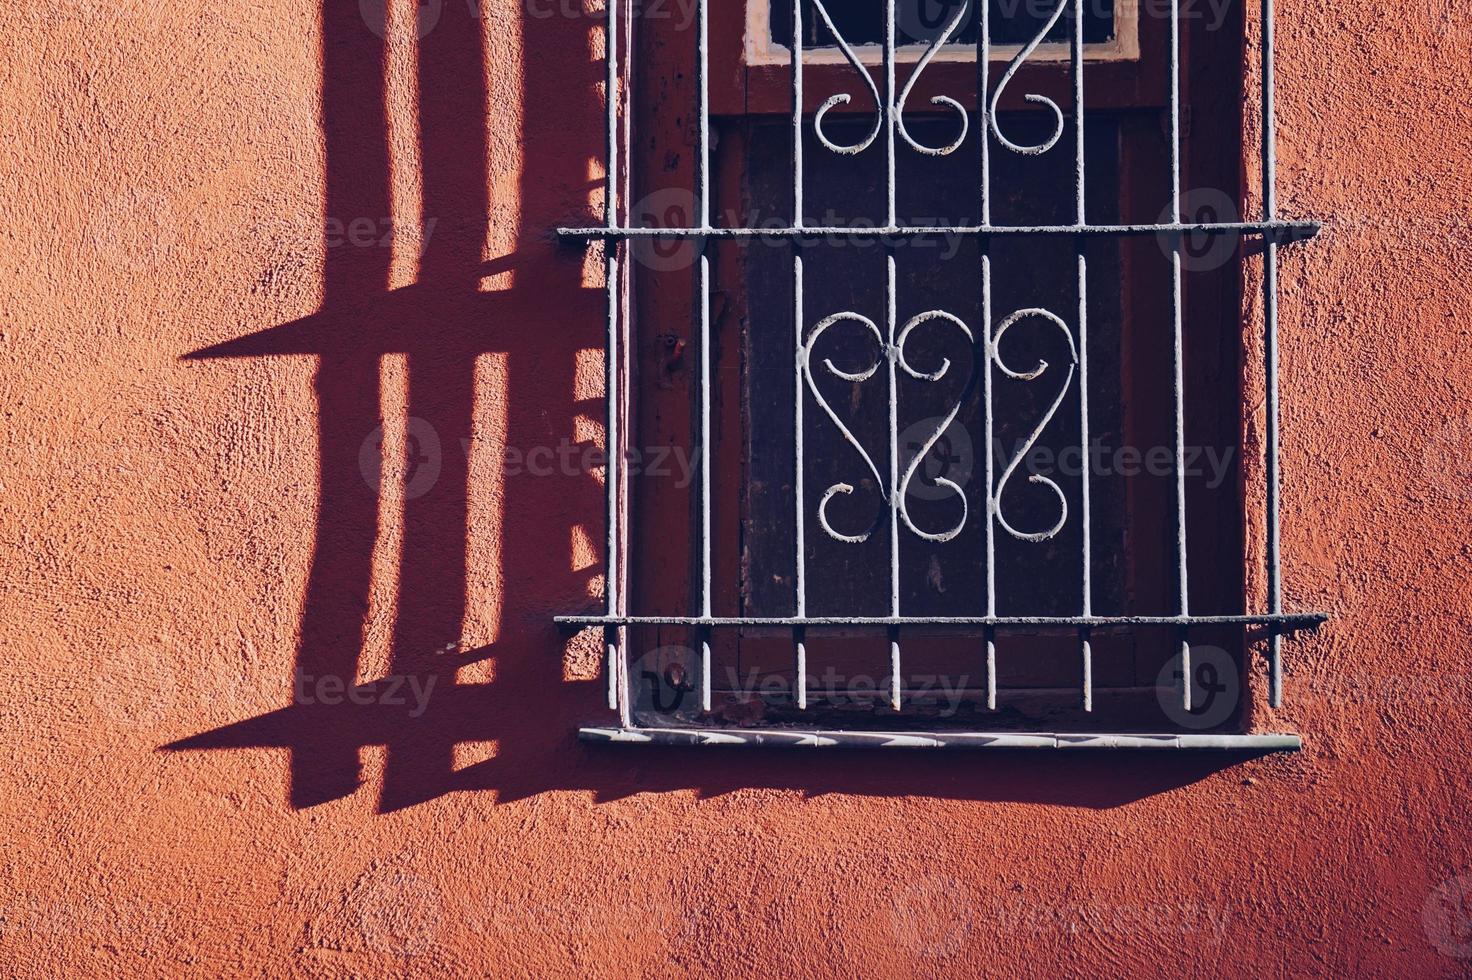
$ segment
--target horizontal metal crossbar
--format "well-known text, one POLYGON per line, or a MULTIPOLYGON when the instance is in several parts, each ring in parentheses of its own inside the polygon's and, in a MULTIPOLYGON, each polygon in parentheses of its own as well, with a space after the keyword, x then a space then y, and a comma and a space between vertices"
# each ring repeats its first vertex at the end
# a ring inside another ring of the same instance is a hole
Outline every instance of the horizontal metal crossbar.
POLYGON ((844 627, 861 626, 884 627, 1018 627, 1035 626, 1105 628, 1113 626, 1167 626, 1182 627, 1237 625, 1273 625, 1284 631, 1316 628, 1328 619, 1327 613, 1280 613, 1251 615, 1139 616, 1065 616, 877 617, 847 616, 741 617, 574 615, 555 617, 558 625, 581 628, 595 626, 653 626, 658 625, 704 627, 844 627))
POLYGON ((1291 734, 1215 734, 1201 733, 1165 734, 958 732, 872 732, 843 730, 652 728, 630 727, 582 727, 578 735, 583 741, 635 745, 796 747, 833 748, 862 748, 1035 750, 1040 749, 1075 750, 1186 750, 1255 753, 1298 751, 1303 746, 1299 736, 1291 734))
POLYGON ((789 226, 760 228, 740 227, 579 227, 558 229, 559 236, 577 240, 618 239, 679 239, 698 238, 743 239, 750 238, 804 240, 831 237, 866 239, 905 237, 967 236, 978 237, 1005 236, 1131 236, 1203 234, 1263 235, 1280 244, 1310 239, 1319 233, 1323 225, 1316 221, 1263 221, 1257 222, 1177 223, 1107 225, 1057 225, 1023 226, 987 225, 948 226, 789 226))

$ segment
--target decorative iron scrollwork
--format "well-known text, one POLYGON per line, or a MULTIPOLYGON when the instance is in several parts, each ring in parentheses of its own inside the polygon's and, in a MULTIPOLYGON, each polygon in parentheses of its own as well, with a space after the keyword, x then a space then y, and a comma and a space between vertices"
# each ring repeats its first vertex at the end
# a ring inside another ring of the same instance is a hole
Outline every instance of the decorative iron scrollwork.
MULTIPOLYGON (((958 497, 962 510, 960 518, 951 528, 935 532, 918 527, 909 514, 907 497, 916 472, 959 413, 975 385, 977 371, 974 364, 965 388, 944 418, 926 438, 899 478, 897 497, 891 500, 892 491, 873 459, 820 391, 813 373, 813 351, 820 337, 833 325, 846 321, 860 324, 876 339, 876 356, 871 364, 854 370, 844 370, 825 357, 821 363, 832 376, 853 383, 863 383, 874 376, 883 362, 890 361, 908 376, 918 381, 937 382, 948 375, 952 362, 945 356, 934 370, 924 371, 909 362, 904 349, 914 331, 923 324, 938 321, 954 325, 966 338, 971 349, 975 350, 975 339, 969 327, 956 316, 941 310, 931 310, 913 317, 899 330, 894 344, 887 344, 879 327, 872 320, 854 312, 840 312, 824 318, 812 329, 801 352, 804 378, 814 398, 845 440, 857 451, 868 468, 885 504, 893 503, 902 523, 913 533, 925 540, 944 543, 959 534, 970 517, 964 488, 941 475, 932 481, 958 497)), ((856 489, 852 483, 840 481, 829 486, 821 496, 817 511, 820 528, 837 542, 862 543, 868 539, 884 517, 882 511, 868 528, 858 534, 846 534, 833 527, 826 510, 834 496, 853 494, 856 489)))
POLYGON ((840 143, 830 139, 824 130, 824 121, 830 111, 837 106, 852 103, 853 96, 849 93, 840 93, 830 96, 819 108, 813 118, 814 132, 823 146, 832 152, 845 155, 856 155, 872 145, 881 132, 887 111, 893 113, 898 133, 907 144, 919 153, 935 156, 950 155, 963 144, 969 131, 969 116, 961 103, 946 95, 932 96, 931 104, 954 112, 960 129, 953 142, 940 146, 929 146, 919 141, 909 132, 905 120, 906 105, 912 89, 942 46, 949 42, 958 30, 968 10, 968 4, 962 3, 944 30, 929 44, 900 92, 897 102, 891 107, 887 107, 871 74, 862 64, 852 47, 837 29, 823 0, 812 0, 814 7, 847 61, 863 80, 875 104, 874 122, 866 137, 855 143, 840 143))
MULTIPOLYGON (((817 386, 812 370, 812 352, 818 339, 834 324, 846 321, 859 323, 870 331, 877 342, 878 355, 872 365, 854 372, 844 371, 825 358, 822 365, 834 376, 852 383, 860 383, 872 377, 889 354, 889 349, 879 328, 872 320, 853 312, 841 312, 825 318, 814 327, 801 354, 804 374, 808 386, 818 404, 837 427, 844 438, 861 456, 871 472, 884 500, 888 500, 884 480, 872 458, 830 405, 817 386)), ((848 543, 863 543, 878 526, 882 515, 878 515, 868 529, 856 535, 848 535, 838 531, 831 524, 827 515, 827 507, 834 495, 855 493, 855 486, 841 481, 828 487, 821 498, 817 512, 820 526, 833 539, 848 543)))
POLYGON ((945 95, 937 95, 930 99, 931 104, 950 108, 955 114, 959 123, 959 132, 953 142, 940 147, 931 147, 918 142, 908 131, 905 121, 905 108, 911 90, 941 47, 949 41, 959 28, 968 10, 968 3, 961 3, 958 7, 955 15, 943 31, 927 48, 900 93, 895 110, 898 131, 907 144, 920 153, 935 156, 949 155, 963 144, 969 131, 969 117, 963 106, 957 100, 945 95))
POLYGON ((881 131, 884 115, 884 102, 871 75, 863 66, 853 49, 837 30, 822 0, 812 0, 814 7, 832 35, 847 61, 864 81, 870 92, 876 108, 873 126, 865 138, 858 143, 850 144, 835 143, 824 133, 823 122, 828 112, 837 105, 849 104, 853 97, 847 93, 838 93, 828 98, 819 108, 813 118, 814 131, 822 145, 834 153, 849 155, 857 154, 871 146, 881 131))
POLYGON ((993 509, 997 522, 1012 536, 1022 541, 1037 542, 1046 540, 1057 534, 1067 522, 1068 508, 1066 495, 1055 481, 1039 474, 1030 474, 1027 482, 1047 486, 1057 496, 1061 514, 1050 528, 1035 532, 1018 531, 1007 519, 1002 506, 1002 499, 1007 484, 1022 461, 1031 450, 1057 411, 1068 391, 1078 365, 1078 350, 1072 333, 1064 321, 1046 309, 1028 308, 1014 312, 999 324, 990 342, 988 355, 1005 375, 1015 380, 1030 382, 1039 379, 1050 368, 1048 362, 1040 358, 1034 368, 1028 371, 1017 371, 1007 364, 1001 354, 1002 339, 1011 326, 1027 318, 1037 317, 1055 325, 1066 339, 1072 359, 1062 385, 1047 411, 1004 469, 993 493, 993 509))
POLYGON ((1026 155, 1040 155, 1052 149, 1061 138, 1065 128, 1063 112, 1057 103, 1048 97, 1030 92, 1023 97, 1025 101, 1047 107, 1054 114, 1054 131, 1043 143, 1031 145, 1016 144, 1002 132, 998 119, 997 107, 1004 91, 1023 64, 1038 48, 1069 6, 1084 0, 1060 0, 1058 7, 1038 32, 1009 63, 992 94, 988 114, 991 131, 998 141, 1014 152, 1026 155))
MULTIPOLYGON (((951 540, 963 529, 970 515, 964 488, 943 476, 936 476, 933 483, 952 492, 961 504, 961 517, 953 527, 939 532, 928 532, 918 527, 912 520, 908 510, 909 485, 917 470, 957 416, 974 386, 977 374, 974 365, 964 390, 948 413, 923 443, 903 473, 898 489, 898 511, 903 522, 910 531, 925 540, 939 543, 951 540)), ((950 359, 943 357, 940 366, 932 372, 922 372, 913 367, 906 358, 905 348, 912 331, 922 324, 938 320, 953 324, 963 333, 974 351, 974 336, 963 321, 951 314, 935 309, 912 318, 899 333, 896 343, 896 361, 899 368, 915 380, 937 382, 944 378, 951 365, 950 359)))

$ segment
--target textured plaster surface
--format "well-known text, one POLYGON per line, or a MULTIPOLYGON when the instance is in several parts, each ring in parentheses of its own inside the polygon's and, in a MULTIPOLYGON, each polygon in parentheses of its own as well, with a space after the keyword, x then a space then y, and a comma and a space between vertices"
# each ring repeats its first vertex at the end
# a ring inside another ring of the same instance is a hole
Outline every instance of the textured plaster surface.
POLYGON ((599 594, 600 488, 591 476, 504 474, 504 450, 596 438, 601 331, 597 268, 553 243, 547 229, 592 212, 600 149, 597 20, 488 0, 472 20, 462 0, 426 4, 417 63, 408 6, 394 9, 386 62, 372 30, 373 3, 191 2, 24 0, 0 8, 0 409, 0 628, 8 675, 0 719, 0 960, 7 975, 815 975, 1466 975, 1472 863, 1465 796, 1472 759, 1472 542, 1472 230, 1472 13, 1456 2, 1280 1, 1281 207, 1286 215, 1327 217, 1326 234, 1283 261, 1285 548, 1290 603, 1335 614, 1318 637, 1291 646, 1287 707, 1255 706, 1254 727, 1305 733, 1303 753, 1231 765, 1184 759, 807 756, 589 750, 572 740, 577 722, 604 717, 592 650, 563 644, 549 620, 599 594), (381 684, 294 704, 293 670, 356 684, 410 674, 437 684, 417 717, 381 684))

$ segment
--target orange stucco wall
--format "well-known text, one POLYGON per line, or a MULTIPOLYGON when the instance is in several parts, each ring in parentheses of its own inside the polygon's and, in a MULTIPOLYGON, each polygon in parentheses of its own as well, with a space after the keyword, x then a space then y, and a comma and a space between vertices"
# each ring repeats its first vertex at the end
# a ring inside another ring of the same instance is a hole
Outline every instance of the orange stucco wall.
POLYGON ((508 474, 504 450, 596 438, 602 325, 597 269, 553 242, 548 229, 592 208, 600 149, 597 22, 550 3, 431 1, 418 56, 397 6, 384 65, 372 1, 147 4, 140 0, 25 0, 0 7, 0 259, 0 513, 0 618, 8 680, 0 714, 0 961, 6 974, 651 975, 1341 974, 1464 975, 1472 966, 1472 854, 1466 800, 1471 745, 1472 497, 1472 266, 1466 202, 1472 198, 1472 14, 1458 1, 1280 0, 1281 199, 1285 214, 1328 219, 1323 237, 1284 262, 1285 546, 1290 602, 1335 614, 1318 637, 1290 646, 1289 701, 1280 713, 1255 705, 1256 727, 1305 733, 1304 752, 1228 766, 1206 759, 741 755, 591 751, 573 741, 576 723, 603 716, 595 650, 560 639, 550 619, 597 594, 602 491, 591 477, 508 474), (430 690, 357 688, 358 705, 333 686, 411 674, 430 690), (433 469, 404 469, 405 432, 417 425, 433 469))

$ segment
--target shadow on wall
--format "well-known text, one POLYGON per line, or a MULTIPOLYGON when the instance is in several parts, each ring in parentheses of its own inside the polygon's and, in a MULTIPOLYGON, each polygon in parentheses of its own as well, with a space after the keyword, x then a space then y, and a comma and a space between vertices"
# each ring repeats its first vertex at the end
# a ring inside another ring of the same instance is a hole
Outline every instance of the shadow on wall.
MULTIPOLYGON (((801 753, 584 746, 574 738, 577 724, 607 719, 602 681, 565 681, 553 614, 585 607, 597 568, 574 570, 573 526, 585 520, 601 540, 602 488, 591 474, 506 475, 503 497, 503 593, 495 644, 460 652, 471 578, 485 579, 488 569, 468 566, 470 466, 467 453, 440 452, 438 477, 424 493, 405 495, 392 657, 387 678, 357 686, 376 537, 385 514, 378 488, 365 478, 359 455, 381 422, 380 363, 386 354, 407 356, 408 417, 426 421, 445 447, 470 444, 477 355, 502 357, 507 447, 555 446, 572 437, 575 415, 601 416, 601 405, 574 400, 576 353, 602 344, 602 288, 584 286, 582 252, 556 248, 550 230, 588 206, 590 159, 602 151, 601 66, 588 55, 596 18, 524 17, 522 86, 521 245, 516 253, 487 263, 481 258, 489 213, 486 25, 463 4, 447 2, 419 41, 418 76, 422 214, 437 221, 413 286, 390 290, 390 248, 328 248, 322 307, 313 315, 190 353, 188 359, 308 355, 317 357, 319 503, 292 690, 319 678, 345 678, 349 688, 330 698, 295 696, 290 706, 170 743, 163 751, 282 748, 290 750, 290 803, 298 809, 348 796, 361 786, 359 754, 364 746, 387 746, 380 812, 394 811, 459 790, 493 790, 502 802, 551 790, 589 790, 600 801, 646 791, 693 789, 706 796, 742 788, 1017 801, 1098 808, 1115 806, 1199 780, 1222 768, 1221 758, 979 756, 899 752, 801 753), (497 742, 493 758, 456 768, 457 744, 497 742), (457 683, 457 672, 487 660, 495 671, 489 683, 457 683), (482 292, 484 278, 510 270, 513 286, 482 292)), ((325 212, 328 216, 392 214, 391 165, 386 119, 386 45, 352 0, 329 0, 322 7, 322 121, 327 153, 325 212)))

